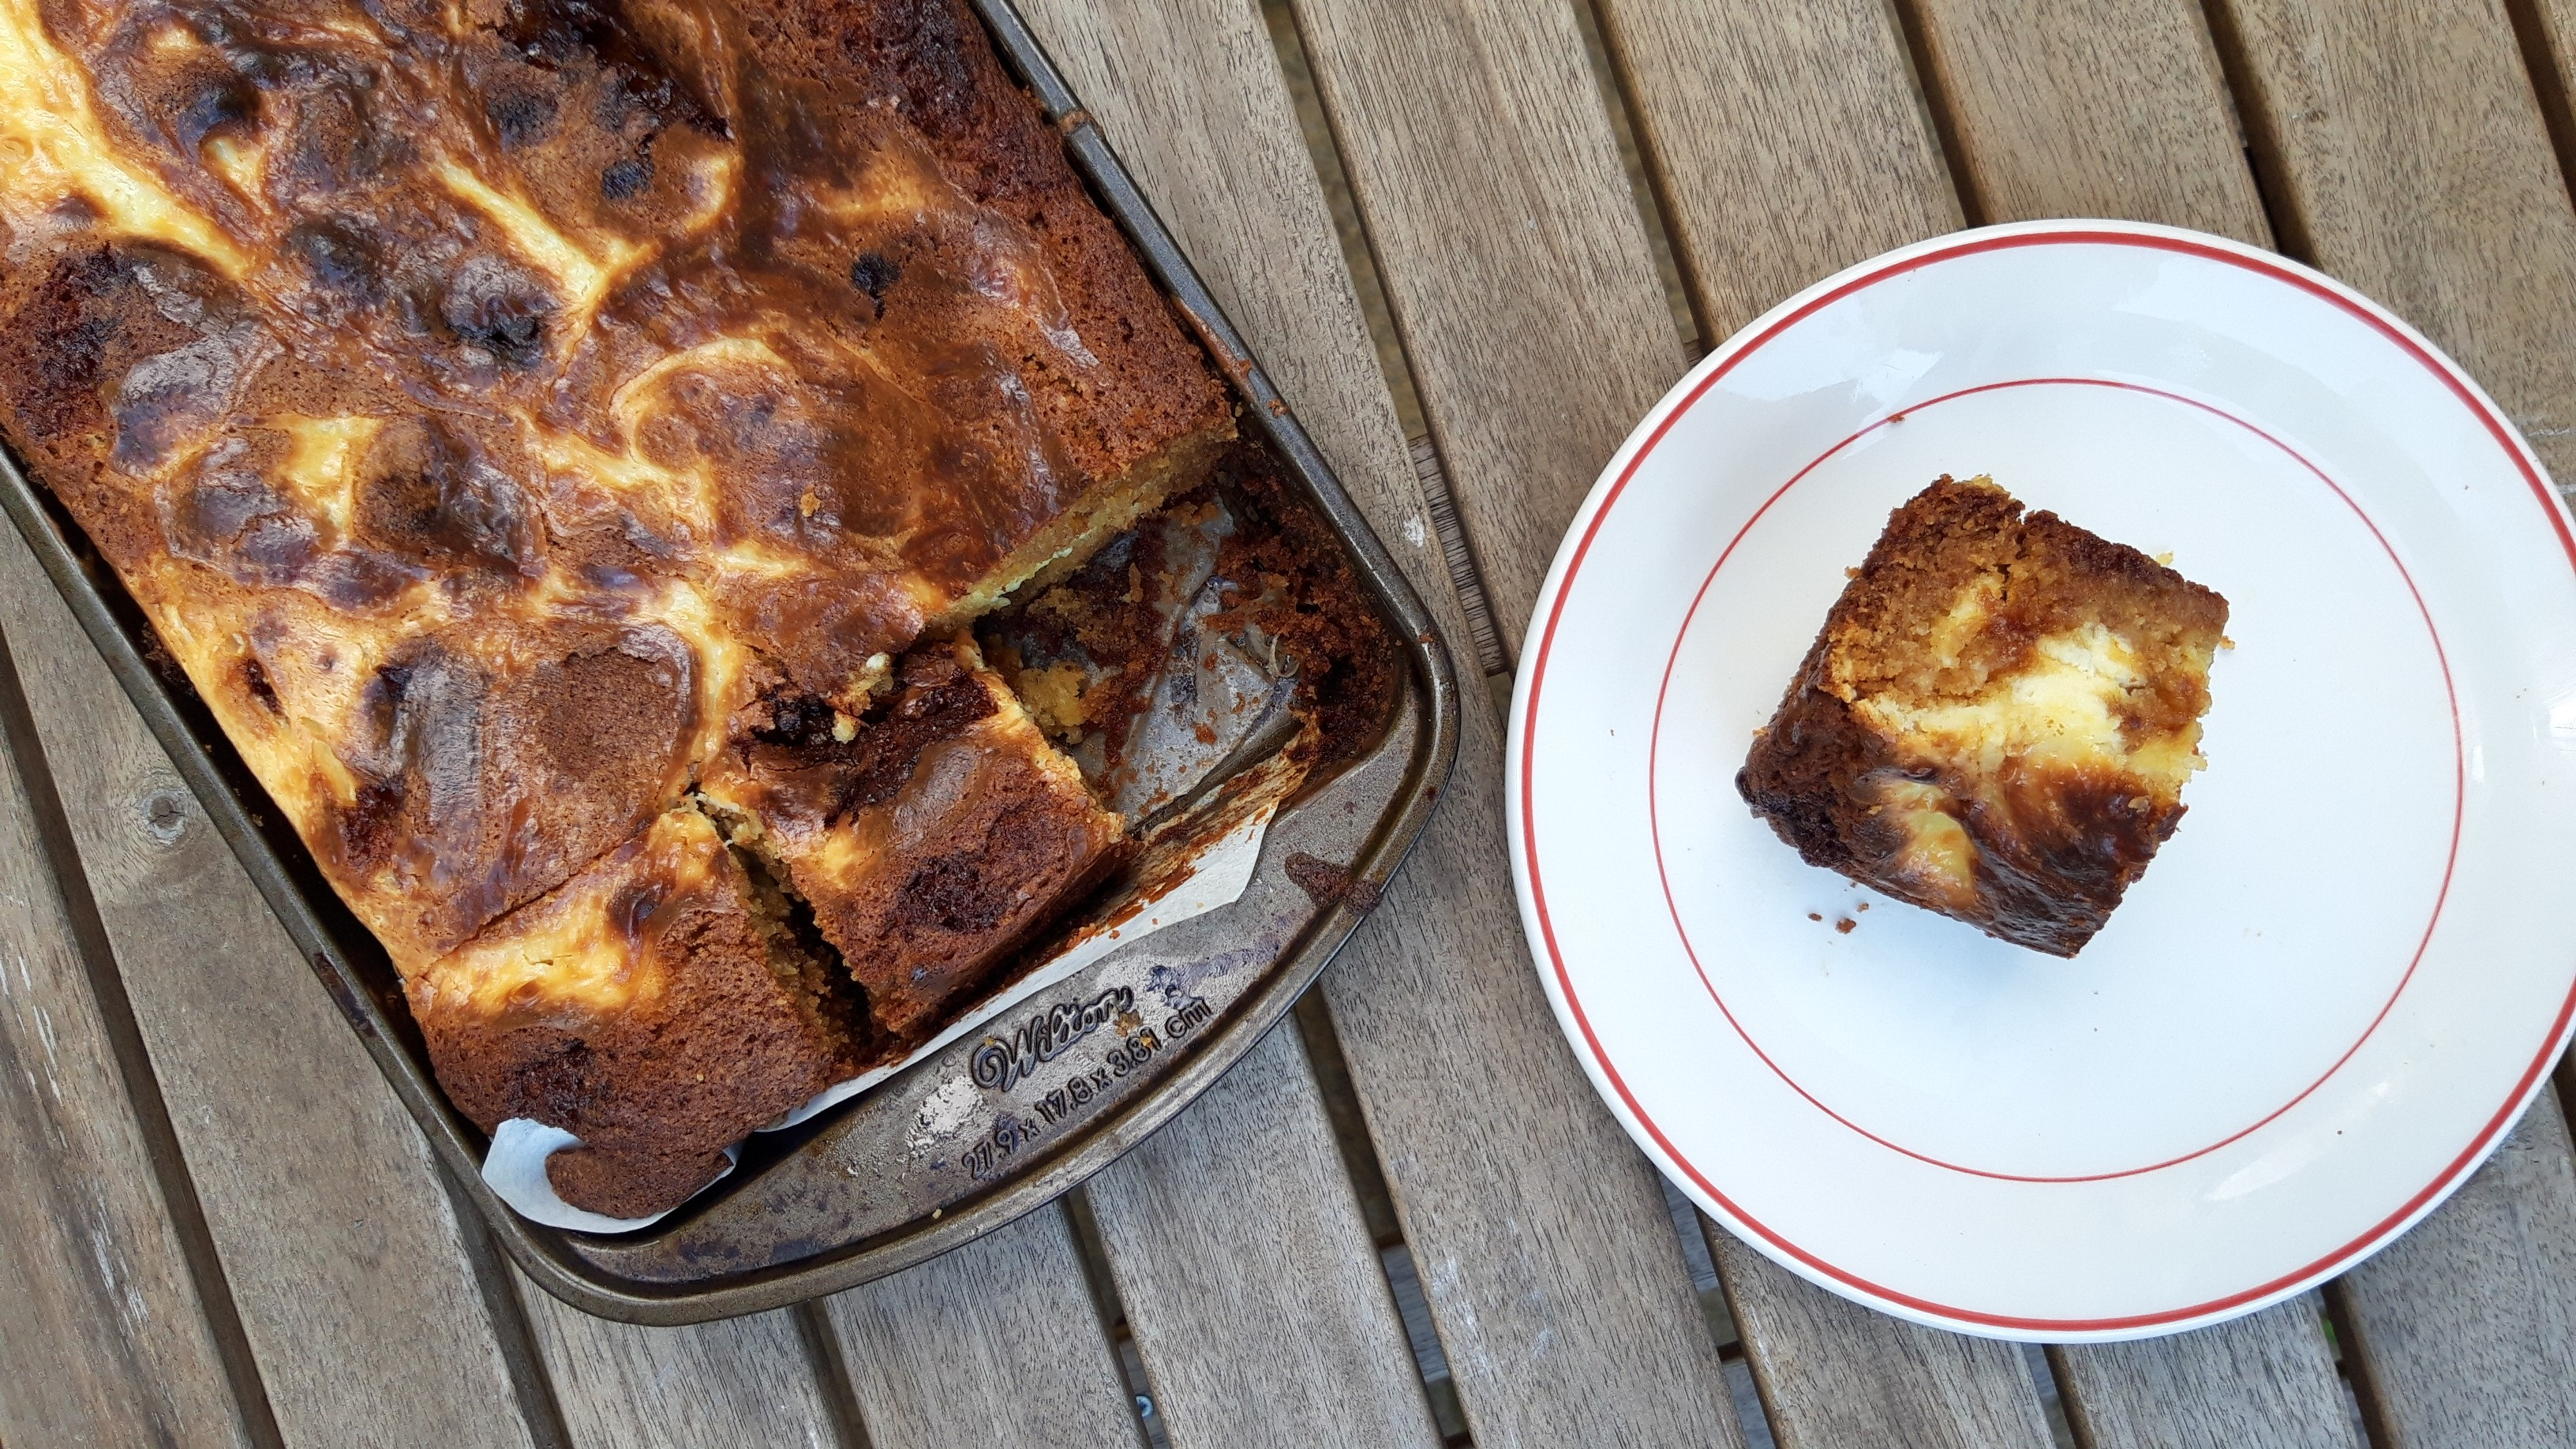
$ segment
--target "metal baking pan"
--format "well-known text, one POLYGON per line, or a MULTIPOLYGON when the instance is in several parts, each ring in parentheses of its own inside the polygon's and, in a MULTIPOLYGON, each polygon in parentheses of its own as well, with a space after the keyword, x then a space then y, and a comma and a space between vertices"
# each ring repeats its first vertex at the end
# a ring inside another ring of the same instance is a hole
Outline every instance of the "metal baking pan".
POLYGON ((536 1226, 508 1209, 480 1180, 485 1136, 446 1102, 387 955, 326 884, 304 846, 179 672, 154 666, 151 626, 58 503, 11 458, 0 458, 0 499, 154 733, 499 1243, 546 1291, 593 1314, 666 1326, 750 1313, 850 1287, 936 1256, 1050 1202, 1169 1121, 1274 1026, 1365 915, 1425 822, 1456 751, 1459 699, 1450 659, 1427 612, 1009 0, 972 0, 998 51, 1063 130, 1073 162, 1236 390, 1243 422, 1336 533, 1402 659, 1390 722, 1374 744, 1301 793, 1273 819, 1252 884, 1233 904, 1135 942, 859 1097, 793 1130, 754 1136, 734 1174, 644 1231, 603 1237, 536 1226), (1289 876, 1292 855, 1311 886, 1315 861, 1347 871, 1348 887, 1312 893, 1289 876), (1044 1042, 1007 1072, 988 1069, 1021 1026, 1044 1042))

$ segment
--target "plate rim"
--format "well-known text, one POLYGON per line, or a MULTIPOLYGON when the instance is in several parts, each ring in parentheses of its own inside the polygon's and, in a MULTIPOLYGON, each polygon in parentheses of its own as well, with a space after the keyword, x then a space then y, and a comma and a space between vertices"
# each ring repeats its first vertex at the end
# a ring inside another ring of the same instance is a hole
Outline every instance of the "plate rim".
POLYGON ((1532 837, 1531 786, 1536 770, 1529 732, 1569 580, 1578 572, 1605 515, 1664 435, 1711 388, 1745 358, 1810 315, 1869 285, 1940 263, 1994 251, 2052 245, 2136 247, 2177 253, 2239 268, 2321 299, 2374 329, 2435 376, 2494 439, 2539 501, 2569 562, 2576 568, 2576 522, 2519 430, 2468 373, 2429 339, 2364 294, 2295 260, 2225 237, 2158 224, 2097 218, 2066 218, 2010 223, 1943 234, 1882 253, 1817 281, 1746 324, 1677 381, 1637 423, 1602 470, 1568 527, 1536 599, 1524 638, 1538 641, 1516 673, 1506 736, 1505 819, 1516 898, 1538 976, 1562 1032, 1596 1091, 1637 1146, 1702 1208, 1758 1252, 1828 1291, 1911 1321, 1981 1336, 2046 1341, 2109 1341, 2181 1332, 2251 1313, 2349 1269, 2387 1245, 2445 1201, 2496 1148, 2549 1081, 2549 1069, 2576 1034, 2576 979, 2572 981, 2542 1048, 2503 1103, 2456 1156, 2391 1214, 2340 1247, 2282 1276, 2204 1302, 2141 1313, 2091 1318, 2045 1318, 1954 1307, 1876 1284, 1806 1251, 1742 1211, 1673 1147, 1635 1099, 1596 1037, 1576 995, 1548 914, 1532 837))

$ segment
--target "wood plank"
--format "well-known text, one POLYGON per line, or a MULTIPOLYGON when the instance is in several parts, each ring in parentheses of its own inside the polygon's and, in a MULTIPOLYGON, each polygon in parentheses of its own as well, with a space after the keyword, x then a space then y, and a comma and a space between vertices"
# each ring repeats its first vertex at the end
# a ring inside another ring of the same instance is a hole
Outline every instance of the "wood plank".
MULTIPOLYGON (((2440 5, 2408 0, 2240 0, 2224 9, 2220 44, 2240 82, 2239 104, 2273 192, 2283 203, 2284 242, 2397 310, 2460 359, 2501 402, 2562 482, 2576 477, 2576 220, 2511 23, 2497 4, 2440 5)), ((2544 1097, 2506 1148, 2449 1205, 2328 1293, 2353 1332, 2347 1348, 2384 1442, 2397 1444, 2536 1442, 2576 1421, 2576 1177, 2558 1104, 2544 1097)))
POLYGON ((2237 0, 2214 13, 2232 18, 2221 47, 2234 51, 2244 93, 2237 98, 2270 186, 2289 214, 2283 244, 2391 307, 2458 358, 2502 404, 2564 487, 2576 479, 2576 220, 2512 28, 2498 3, 2444 4, 2429 0, 2237 0))
POLYGON ((1432 0, 1394 8, 1368 0, 1296 0, 1295 13, 1423 404, 1506 643, 1516 656, 1542 578, 1568 521, 1612 450, 1687 363, 1573 7, 1512 0, 1432 0))
POLYGON ((0 1437, 31 1445, 247 1445, 252 1441, 152 1161, 152 1136, 130 1097, 108 1013, 96 995, 66 894, 44 847, 30 791, 52 804, 42 761, 29 754, 14 673, 0 673, 0 714, 10 726, 0 740, 0 1183, 0 1302, 0 1437))
MULTIPOLYGON (((1958 161, 1984 220, 2100 214, 2191 226, 2268 246, 2271 236, 2201 11, 2187 0, 2083 0, 2059 5, 2017 0, 1923 0, 1916 9, 1934 89, 1947 109, 1958 161)), ((2236 1444, 2259 1431, 2287 1444, 2355 1443, 2340 1384, 2313 1309, 2286 1305, 2214 1330, 2134 1344, 2066 1347, 2051 1351, 2068 1412, 2088 1444, 2236 1444)))
POLYGON ((1960 227, 1963 215, 1932 124, 1916 91, 1892 8, 1881 0, 1817 0, 1758 6, 1647 0, 1599 0, 1605 38, 1627 88, 1645 158, 1706 343, 1719 342, 1769 307, 1828 273, 1897 246, 1960 227))
POLYGON ((533 1442, 454 1210, 425 1141, 122 694, 13 529, 0 529, 0 608, 71 831, 280 1429, 289 1442, 322 1445, 402 1439, 453 1448, 533 1442))
POLYGON ((917 1268, 823 1300, 873 1449, 985 1449, 992 1445, 1049 1444, 1142 1447, 1141 1427, 1085 1281, 1062 1204, 1054 1204, 917 1268))
MULTIPOLYGON (((1502 851, 1499 723, 1470 693, 1458 763, 1436 817, 1382 904, 1326 973, 1324 988, 1471 1428, 1481 1445, 1619 1442, 1730 1444, 1740 1435, 1653 1176, 1598 1105, 1551 1026, 1518 928, 1502 851)), ((1459 650, 1469 637, 1310 157, 1251 0, 1132 0, 1096 11, 1060 0, 1029 7, 1188 250, 1459 650)), ((1632 206, 1616 197, 1631 234, 1635 314, 1650 322, 1668 377, 1681 358, 1632 206)), ((1587 483, 1599 456, 1558 472, 1560 493, 1587 483)))
MULTIPOLYGON (((1185 1115, 1085 1189, 1166 1431, 1180 1444, 1312 1443, 1336 1435, 1390 1445, 1436 1442, 1421 1382, 1295 1028, 1277 1030, 1185 1115), (1292 1315, 1300 1332, 1283 1340, 1275 1324, 1292 1315)), ((1167 3, 1055 4, 1025 12, 1168 221, 1204 234, 1211 212, 1272 213, 1271 197, 1291 185, 1314 190, 1314 172, 1293 128, 1275 51, 1253 5, 1217 6, 1217 24, 1167 3), (1270 110, 1259 114, 1243 94, 1266 81, 1270 110), (1223 84, 1205 84, 1210 67, 1222 68, 1223 84), (1267 142, 1247 142, 1266 123, 1267 142)), ((1328 233, 1305 240, 1327 269, 1304 273, 1350 290, 1328 233)), ((1256 255, 1221 241, 1216 270, 1248 271, 1256 255)))
POLYGON ((2552 1095, 2544 1091, 2504 1147, 2454 1197, 2403 1238, 2329 1288, 2377 1442, 2392 1449, 2565 1443, 2576 1430, 2576 1185, 2565 1118, 2552 1095))
POLYGON ((2576 0, 2527 0, 2508 9, 2532 75, 2536 98, 2543 113, 2564 179, 2576 188, 2576 0))
POLYGON ((2017 1345, 1931 1330, 1867 1309, 1812 1286, 1720 1230, 1709 1230, 1710 1246, 1776 1439, 1783 1448, 1899 1443, 1911 1449, 1992 1446, 2050 1449, 2052 1434, 2017 1345))
MULTIPOLYGON (((1890 11, 1873 0, 1815 0, 1756 8, 1603 0, 1604 23, 1675 238, 1675 256, 1709 337, 1722 337, 1809 282, 1868 255, 1960 225, 1960 208, 1890 11)), ((2048 1444, 2049 1430, 2030 1374, 2016 1351, 1900 1323, 1845 1303, 1774 1266, 1712 1225, 1706 1224, 1772 1428, 1783 1443, 2048 1444)))
POLYGON ((1383 1270, 1366 1230, 1294 1023, 1286 1021, 1180 1118, 1086 1187, 1117 1289, 1170 1440, 1179 1446, 1437 1445, 1440 1439, 1383 1270))
POLYGON ((2089 215, 2144 220, 2217 232, 2263 246, 2272 242, 2214 48, 2197 0, 1919 0, 1915 6, 1934 91, 1947 110, 1961 171, 1984 221, 2089 215))
POLYGON ((1653 1172, 1601 1106, 1547 1015, 1504 872, 1499 728, 1488 713, 1466 709, 1460 759, 1437 816, 1382 903, 1324 978, 1324 988, 1474 1440, 1481 1445, 1741 1443, 1741 1432, 1653 1172))
POLYGON ((2360 1449, 2362 1440, 2338 1379, 2318 1297, 2311 1292, 2250 1316, 2209 1329, 2145 1342, 2055 1347, 2049 1354, 2069 1417, 2082 1443, 2093 1449, 2227 1449, 2253 1443, 2280 1449, 2360 1449))
POLYGON ((595 1318, 562 1303, 513 1270, 513 1277, 573 1445, 615 1449, 645 1444, 798 1446, 833 1449, 840 1435, 831 1405, 791 1309, 678 1328, 650 1328, 595 1318))

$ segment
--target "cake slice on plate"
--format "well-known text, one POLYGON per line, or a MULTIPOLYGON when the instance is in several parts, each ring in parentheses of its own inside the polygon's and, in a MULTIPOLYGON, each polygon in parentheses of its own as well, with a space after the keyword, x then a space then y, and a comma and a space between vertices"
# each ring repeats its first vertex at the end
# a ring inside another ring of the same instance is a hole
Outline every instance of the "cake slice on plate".
POLYGON ((1960 482, 1945 475, 1898 510, 1838 600, 1737 780, 1745 800, 1808 862, 2034 950, 2071 958, 2103 925, 2185 814, 2180 791, 2196 769, 2211 659, 2224 642, 2227 600, 2132 548, 2109 542, 2048 512, 2032 513, 1986 477, 1960 482))

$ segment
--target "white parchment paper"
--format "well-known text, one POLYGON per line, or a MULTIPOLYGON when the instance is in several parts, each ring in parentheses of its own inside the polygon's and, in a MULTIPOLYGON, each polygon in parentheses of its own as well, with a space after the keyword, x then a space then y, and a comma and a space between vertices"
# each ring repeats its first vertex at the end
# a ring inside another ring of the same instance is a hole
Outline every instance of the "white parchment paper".
MULTIPOLYGON (((760 1131, 777 1130, 797 1124, 872 1087, 975 1030, 1026 998, 1072 977, 1103 957, 1173 924, 1204 914, 1236 900, 1251 882, 1265 833, 1285 791, 1272 788, 1259 791, 1246 814, 1221 834, 1193 846, 1180 864, 1163 874, 1154 898, 1139 902, 1131 915, 1113 907, 1104 922, 1081 928, 1054 956, 971 1007, 940 1034, 900 1059, 828 1088, 760 1131)), ((556 1196, 544 1167, 548 1156, 580 1142, 570 1131, 531 1120, 513 1118, 498 1125, 482 1169, 483 1180, 510 1208, 536 1223, 568 1230, 601 1233, 628 1232, 651 1226, 668 1213, 621 1220, 575 1207, 556 1196)))

